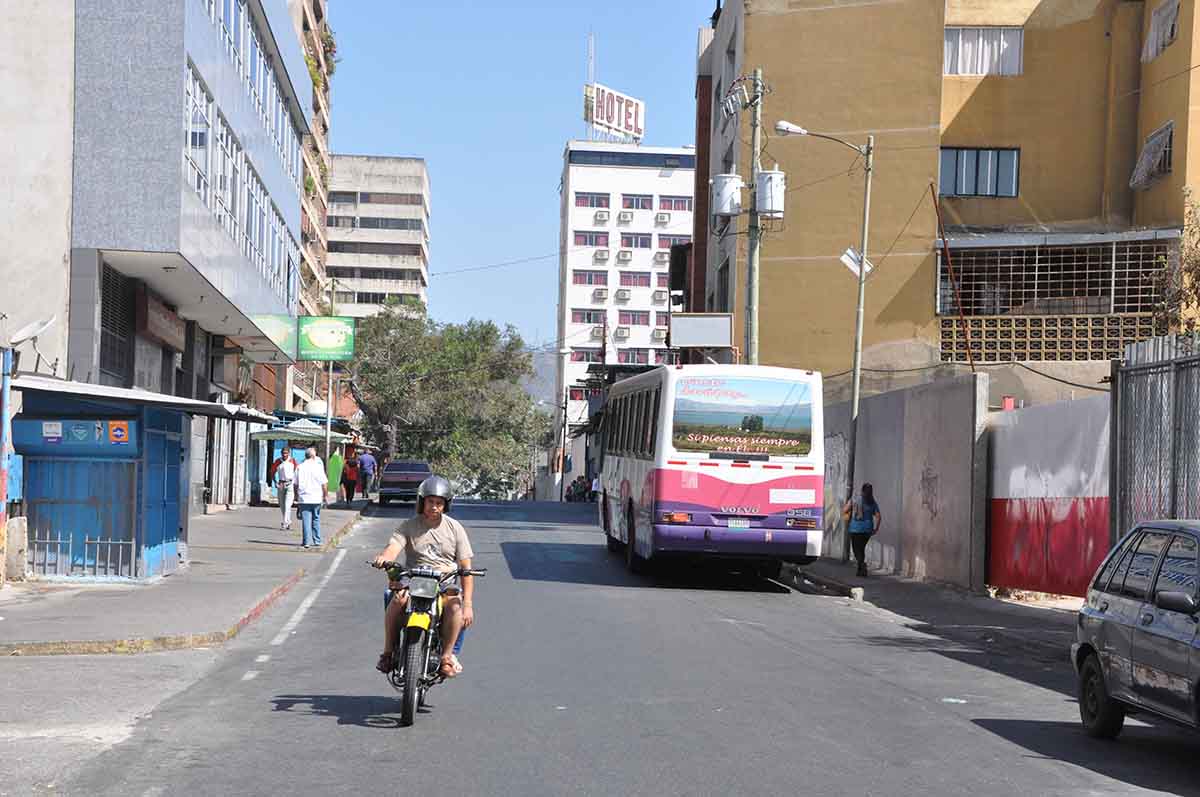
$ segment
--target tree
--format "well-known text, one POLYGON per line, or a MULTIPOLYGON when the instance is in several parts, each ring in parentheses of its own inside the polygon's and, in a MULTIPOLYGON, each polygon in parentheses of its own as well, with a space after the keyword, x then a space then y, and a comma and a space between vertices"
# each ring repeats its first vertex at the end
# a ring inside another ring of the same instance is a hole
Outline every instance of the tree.
POLYGON ((511 326, 502 330, 492 322, 472 320, 464 324, 435 324, 421 307, 386 305, 381 313, 359 322, 356 358, 349 364, 350 387, 365 417, 369 437, 380 444, 386 456, 428 460, 437 471, 456 481, 462 491, 488 498, 504 498, 528 488, 534 447, 545 435, 550 422, 517 383, 531 371, 531 359, 520 336, 511 326))
POLYGON ((1174 332, 1196 333, 1200 328, 1200 209, 1192 196, 1190 189, 1184 189, 1185 208, 1183 229, 1179 243, 1178 259, 1174 262, 1168 259, 1162 261, 1156 284, 1157 300, 1155 308, 1155 325, 1159 333, 1174 332))

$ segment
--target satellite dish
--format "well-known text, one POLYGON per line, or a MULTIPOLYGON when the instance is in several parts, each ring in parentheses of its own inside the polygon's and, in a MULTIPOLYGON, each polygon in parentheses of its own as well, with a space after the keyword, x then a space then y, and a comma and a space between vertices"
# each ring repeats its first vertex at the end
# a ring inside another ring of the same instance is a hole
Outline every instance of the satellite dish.
POLYGON ((56 320, 56 316, 52 315, 50 318, 32 322, 22 327, 16 332, 12 336, 8 344, 12 347, 16 347, 32 339, 36 342, 37 337, 46 331, 56 320))

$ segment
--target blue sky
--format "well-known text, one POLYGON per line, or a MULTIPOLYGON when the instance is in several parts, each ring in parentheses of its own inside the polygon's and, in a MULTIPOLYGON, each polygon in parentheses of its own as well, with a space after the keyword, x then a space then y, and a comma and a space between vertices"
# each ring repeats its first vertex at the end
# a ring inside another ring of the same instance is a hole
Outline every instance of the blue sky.
POLYGON ((606 0, 600 3, 554 0, 411 3, 400 0, 335 0, 329 3, 329 20, 338 40, 340 60, 333 82, 332 148, 337 153, 419 156, 427 159, 432 189, 430 312, 439 321, 462 321, 472 317, 514 324, 530 346, 552 346, 556 331, 558 218, 563 146, 568 139, 585 137, 582 91, 586 78, 586 38, 590 29, 597 37, 597 81, 647 102, 646 144, 675 146, 694 143, 694 73, 697 30, 713 12, 715 0, 606 0), (496 269, 438 276, 440 272, 542 256, 538 260, 496 269))

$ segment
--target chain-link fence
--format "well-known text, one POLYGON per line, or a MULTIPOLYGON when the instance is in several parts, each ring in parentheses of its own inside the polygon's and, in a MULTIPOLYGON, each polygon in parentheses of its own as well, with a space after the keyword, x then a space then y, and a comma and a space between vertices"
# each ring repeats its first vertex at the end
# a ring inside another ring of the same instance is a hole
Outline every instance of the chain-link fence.
POLYGON ((1157 518, 1200 518, 1200 355, 1195 354, 1194 340, 1186 340, 1169 339, 1170 345, 1127 352, 1127 364, 1118 368, 1116 374, 1117 403, 1113 427, 1116 438, 1113 486, 1115 503, 1116 534, 1120 535, 1140 522, 1157 518))

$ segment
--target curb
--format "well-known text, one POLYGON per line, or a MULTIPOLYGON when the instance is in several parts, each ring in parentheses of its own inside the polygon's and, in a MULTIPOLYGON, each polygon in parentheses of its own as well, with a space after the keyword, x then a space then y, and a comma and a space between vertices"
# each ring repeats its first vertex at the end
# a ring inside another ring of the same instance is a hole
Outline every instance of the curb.
POLYGON ((319 550, 320 553, 324 553, 338 547, 343 539, 349 532, 352 526, 364 517, 366 508, 362 509, 344 523, 319 550))
POLYGON ((130 654, 199 648, 220 645, 236 636, 247 626, 263 615, 267 609, 295 586, 307 572, 302 567, 279 584, 227 630, 195 634, 170 635, 146 638, 131 638, 115 640, 33 642, 25 643, 0 643, 0 656, 33 656, 107 654, 130 654))
POLYGON ((790 585, 796 588, 801 588, 805 580, 835 594, 860 602, 864 600, 864 589, 860 587, 855 587, 824 576, 820 576, 804 570, 795 565, 785 564, 783 570, 782 576, 790 585))

